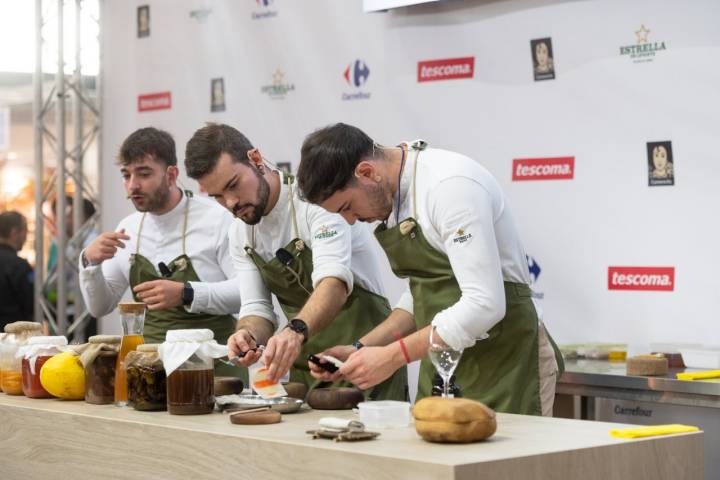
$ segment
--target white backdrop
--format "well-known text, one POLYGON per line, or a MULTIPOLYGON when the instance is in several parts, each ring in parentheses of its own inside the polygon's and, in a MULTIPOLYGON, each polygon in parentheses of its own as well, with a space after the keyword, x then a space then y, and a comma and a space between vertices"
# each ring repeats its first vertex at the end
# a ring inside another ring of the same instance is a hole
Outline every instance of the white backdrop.
MULTIPOLYGON (((205 121, 226 122, 242 130, 271 161, 297 164, 302 138, 315 128, 339 121, 356 124, 381 143, 392 144, 421 136, 434 146, 466 153, 489 168, 504 187, 527 250, 541 269, 534 289, 544 294, 545 320, 558 342, 617 341, 640 345, 658 341, 720 343, 720 331, 714 328, 720 306, 718 281, 720 233, 718 222, 720 155, 716 145, 720 135, 720 3, 713 0, 682 1, 446 1, 384 13, 362 14, 362 0, 155 0, 106 2, 104 29, 104 132, 103 226, 110 229, 131 210, 113 162, 121 141, 136 128, 152 125, 174 133, 182 163, 185 142, 205 121), (609 266, 674 267, 672 291, 608 290, 609 266), (513 159, 574 156, 573 179, 512 182, 513 159), (418 61, 474 57, 472 78, 418 83, 418 61), (675 177, 673 186, 648 186, 647 142, 671 141, 675 177), (555 79, 534 81, 530 40, 551 37, 555 79), (138 96, 171 91, 171 109, 138 112, 138 96), (211 79, 224 79, 225 111, 210 112, 211 79), (136 17, 138 5, 150 6, 150 35, 138 39, 136 17), (620 51, 627 46, 659 49, 642 63, 620 51)), ((391 301, 397 297, 403 284, 387 273, 391 301)), ((197 190, 196 182, 184 180, 185 186, 197 190)))

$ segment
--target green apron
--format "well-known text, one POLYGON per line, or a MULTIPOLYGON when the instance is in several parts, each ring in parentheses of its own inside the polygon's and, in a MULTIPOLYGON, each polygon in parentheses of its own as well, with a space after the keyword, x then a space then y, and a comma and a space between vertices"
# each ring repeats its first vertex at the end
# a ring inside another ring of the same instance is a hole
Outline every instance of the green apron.
MULTIPOLYGON (((391 311, 388 300, 356 284, 342 309, 329 326, 311 336, 303 347, 290 372, 291 381, 302 382, 310 389, 320 387, 351 386, 346 382, 337 382, 333 384, 317 381, 309 372, 307 358, 309 354, 316 354, 336 345, 349 345, 363 336, 387 318, 391 311)), ((287 175, 284 181, 288 186, 288 191, 295 238, 284 247, 292 256, 292 262, 287 266, 298 274, 298 280, 291 271, 276 258, 267 261, 261 258, 255 250, 255 226, 251 230, 251 241, 245 250, 258 269, 267 287, 276 297, 288 319, 296 317, 308 299, 313 289, 311 275, 313 270, 312 251, 299 236, 293 197, 293 177, 287 175)), ((407 400, 407 373, 404 367, 382 383, 364 393, 368 399, 382 399, 407 400)))
MULTIPOLYGON (((504 282, 506 305, 506 316, 488 332, 489 337, 464 350, 455 373, 457 384, 461 387, 463 396, 480 401, 497 411, 511 413, 541 415, 538 339, 539 322, 528 284, 504 282)), ((384 223, 376 229, 375 235, 388 257, 392 270, 398 277, 410 279, 410 287, 414 302, 414 318, 418 330, 430 325, 436 314, 456 303, 461 298, 461 291, 454 275, 448 258, 429 244, 416 220, 416 213, 389 230, 384 223)), ((435 369, 427 355, 421 362, 417 399, 430 395, 435 369)), ((415 142, 409 146, 414 154, 414 170, 412 183, 413 207, 415 211, 415 178, 419 153, 425 146, 424 142, 415 142)), ((560 353, 553 343, 557 359, 560 353)), ((557 364, 561 368, 562 358, 557 364)))
MULTIPOLYGON (((165 333, 169 330, 207 328, 213 330, 215 340, 221 345, 226 343, 228 338, 235 331, 236 319, 231 315, 219 315, 189 312, 181 305, 170 309, 160 310, 147 310, 143 334, 146 343, 162 343, 165 339, 165 333)), ((201 281, 194 268, 191 260, 186 254, 185 244, 189 209, 193 192, 185 191, 187 197, 183 227, 182 254, 167 264, 172 274, 168 277, 163 277, 158 274, 155 267, 147 258, 140 254, 140 243, 142 227, 146 214, 143 214, 137 233, 137 243, 136 252, 130 256, 130 264, 129 281, 131 288, 148 281, 161 280, 168 280, 183 283, 201 281)), ((216 374, 247 377, 242 369, 228 366, 216 361, 216 374)), ((133 293, 134 301, 141 301, 134 292, 133 293)))

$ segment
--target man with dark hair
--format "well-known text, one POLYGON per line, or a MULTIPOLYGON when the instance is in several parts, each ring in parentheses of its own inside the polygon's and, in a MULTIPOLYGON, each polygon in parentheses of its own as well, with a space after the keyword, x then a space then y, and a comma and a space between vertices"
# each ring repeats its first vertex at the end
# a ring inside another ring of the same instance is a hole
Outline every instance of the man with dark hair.
POLYGON ((346 362, 333 376, 313 367, 312 372, 319 379, 347 378, 362 389, 373 386, 409 362, 422 359, 417 398, 430 395, 435 368, 427 357, 429 351, 463 352, 454 374, 464 396, 481 401, 501 412, 551 415, 556 379, 563 362, 544 327, 532 296, 527 261, 515 224, 497 180, 477 162, 458 153, 426 147, 425 141, 406 142, 394 147, 381 147, 357 127, 337 123, 308 135, 303 145, 297 179, 304 198, 344 217, 348 223, 382 221, 375 233, 396 275, 409 279, 409 288, 385 323, 360 340, 369 346, 358 351, 347 345, 331 349, 332 355, 346 362), (400 332, 406 337, 397 340, 390 332, 400 332))
MULTIPOLYGON (((230 231, 230 249, 238 275, 242 302, 238 331, 227 341, 231 355, 245 354, 239 361, 247 367, 261 360, 267 368, 270 380, 279 380, 290 370, 290 380, 302 382, 312 389, 319 384, 309 375, 307 357, 338 343, 355 343, 357 348, 362 346, 356 341, 381 322, 390 311, 380 279, 378 259, 370 233, 363 225, 350 226, 341 217, 298 199, 293 177, 267 166, 261 154, 241 132, 227 125, 209 124, 196 132, 187 144, 185 164, 189 176, 198 180, 208 194, 229 210, 239 219, 230 231), (289 321, 286 327, 276 332, 278 322, 270 296, 274 294, 289 321), (263 352, 258 345, 267 345, 263 352)), ((406 399, 406 371, 402 368, 365 393, 372 399, 406 399)))
POLYGON ((206 198, 193 197, 191 192, 183 192, 177 185, 178 171, 174 140, 169 133, 153 128, 143 128, 130 135, 121 146, 118 162, 127 195, 137 211, 121 221, 114 232, 101 233, 82 253, 80 260, 80 277, 82 293, 89 310, 94 316, 106 315, 114 309, 129 285, 135 300, 148 304, 144 334, 146 342, 162 342, 168 329, 208 328, 213 330, 218 341, 225 342, 234 331, 236 314, 240 307, 240 298, 228 249, 227 233, 233 217, 206 198))
POLYGON ((21 250, 27 236, 27 222, 24 216, 14 211, 0 212, 0 330, 8 323, 19 321, 33 321, 34 294, 33 279, 33 270, 26 260, 18 256, 17 252, 21 250))

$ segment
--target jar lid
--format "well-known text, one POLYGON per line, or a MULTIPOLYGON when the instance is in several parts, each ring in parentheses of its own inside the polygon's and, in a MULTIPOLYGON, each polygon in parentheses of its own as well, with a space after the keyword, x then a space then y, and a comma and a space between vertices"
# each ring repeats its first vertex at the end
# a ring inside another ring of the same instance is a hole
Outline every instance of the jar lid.
POLYGON ((43 345, 64 346, 68 344, 67 338, 64 336, 36 336, 28 339, 28 345, 43 345))
POLYGON ((117 308, 120 313, 133 313, 137 314, 144 313, 146 308, 146 304, 142 302, 122 302, 118 304, 117 308))
POLYGON ((88 343, 95 344, 99 344, 103 343, 108 344, 117 344, 121 343, 122 337, 118 335, 96 335, 88 338, 88 343))
POLYGON ((150 353, 157 352, 158 350, 159 344, 142 344, 135 347, 138 352, 150 353))
POLYGON ((6 333, 20 333, 34 331, 42 331, 42 324, 35 322, 22 321, 18 321, 5 325, 4 329, 6 333))

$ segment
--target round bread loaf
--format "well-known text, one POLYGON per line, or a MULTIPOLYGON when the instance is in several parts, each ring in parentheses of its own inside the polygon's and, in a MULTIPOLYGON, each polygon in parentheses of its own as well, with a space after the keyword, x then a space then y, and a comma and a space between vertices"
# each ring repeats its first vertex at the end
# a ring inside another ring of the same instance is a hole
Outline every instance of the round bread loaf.
POLYGON ((413 409, 416 431, 425 441, 444 443, 465 443, 478 441, 486 439, 493 435, 497 428, 495 412, 480 402, 463 398, 426 397, 416 403, 413 409))
POLYGON ((348 410, 356 407, 357 404, 364 401, 364 397, 362 393, 359 389, 346 387, 337 387, 335 388, 318 388, 311 390, 307 396, 306 401, 311 408, 323 410, 348 410))
POLYGON ((289 382, 283 384, 283 388, 284 387, 289 397, 304 400, 306 396, 308 391, 308 387, 304 384, 299 382, 289 382))
POLYGON ((241 394, 244 386, 243 381, 239 378, 233 377, 221 376, 214 378, 214 395, 219 396, 237 394, 241 394))

